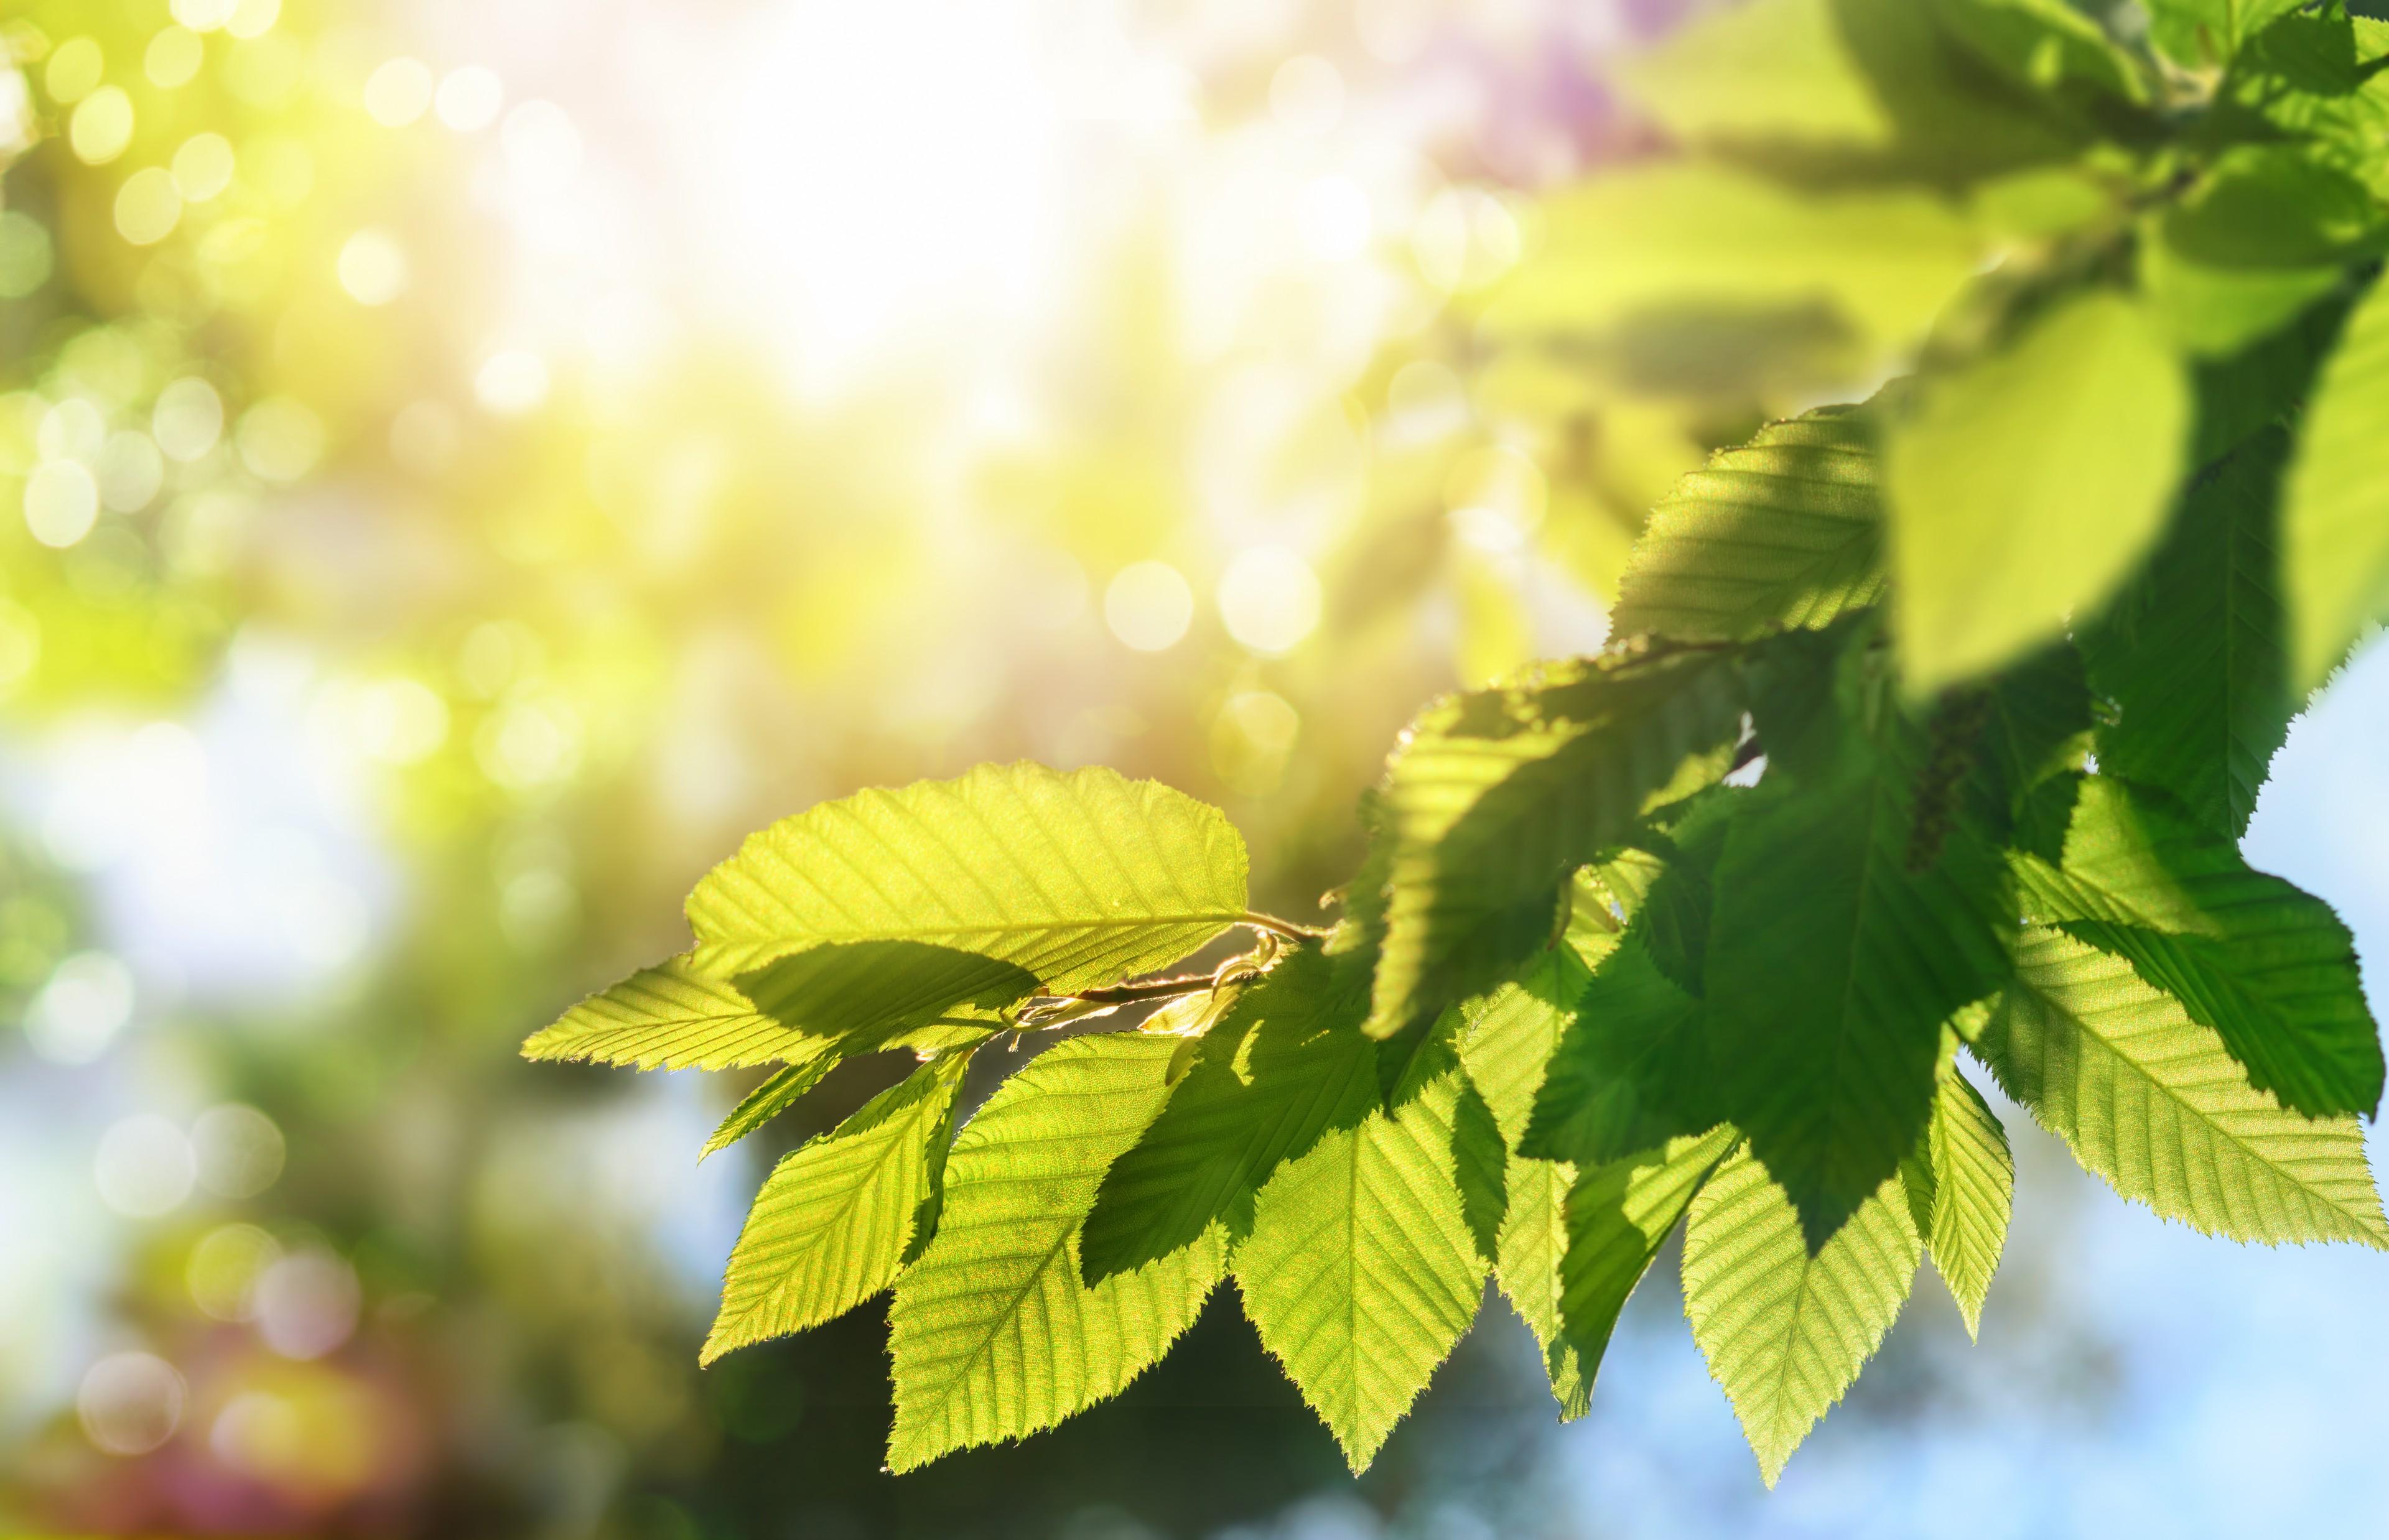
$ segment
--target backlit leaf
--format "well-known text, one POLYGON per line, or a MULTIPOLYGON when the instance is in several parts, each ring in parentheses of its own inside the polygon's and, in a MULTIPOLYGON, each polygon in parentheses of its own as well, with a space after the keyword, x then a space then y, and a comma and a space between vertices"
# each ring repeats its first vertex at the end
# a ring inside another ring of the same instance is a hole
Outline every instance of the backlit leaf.
MULTIPOLYGON (((1037 992, 1060 995, 1163 967, 1206 944, 1245 912, 1246 857, 1241 838, 1220 812, 1169 788, 1095 767, 1063 773, 1032 764, 981 765, 956 780, 867 791, 790 816, 757 834, 699 883, 687 902, 701 961, 711 972, 749 971, 825 944, 903 942, 982 958, 990 983, 1028 975, 1037 992)), ((965 974, 940 983, 968 999, 965 974)), ((802 999, 783 1006, 801 1017, 802 999)))
POLYGON ((1713 1375, 1728 1395, 1769 1486, 1817 1420, 1840 1398, 1888 1331, 1912 1287, 1923 1247, 1899 1175, 1892 1175, 1813 1253, 1791 1200, 1745 1145, 1731 1153, 1693 1200, 1683 1252, 1685 1312, 1713 1375))
POLYGON ((2160 537, 2189 441, 2190 402, 2183 369, 2137 303, 2115 293, 2091 293, 2064 302, 2039 317, 2015 341, 1958 370, 1923 380, 1916 411, 1890 428, 1884 465, 1897 630, 1907 685, 1920 694, 1983 674, 2060 634, 2071 615, 2087 618, 2129 575, 2160 537))
POLYGON ((1877 601, 1884 592, 1880 553, 1882 524, 1873 419, 1864 409, 1829 408, 1764 427, 1745 445, 1718 452, 1705 468, 1688 475, 1654 510, 1628 563, 1612 622, 1619 633, 1645 631, 1686 639, 1742 639, 1783 627, 1817 627, 1877 601))
POLYGON ((1370 1031, 1386 1037, 1504 981, 1553 931, 1564 878, 1625 836, 1642 815, 1713 782, 1724 770, 1742 723, 1739 673, 1732 658, 1694 652, 1645 658, 1614 656, 1552 667, 1506 688, 1450 697, 1429 708, 1411 730, 1388 770, 1386 793, 1392 851, 1387 895, 1387 930, 1374 979, 1370 1031))
POLYGON ((2014 979, 1993 1002, 1962 1020, 1977 1050, 2007 1092, 2069 1144, 2081 1163, 2122 1194, 2206 1233, 2267 1242, 2350 1240, 2389 1250, 2389 1240, 2355 1118, 2311 1118, 2284 1109, 2253 1087, 2216 1034, 2140 979, 2130 964, 2055 930, 2035 927, 2019 941, 2014 979))
POLYGON ((1161 1110, 1173 1043, 1167 1037, 1114 1034, 1070 1038, 1043 1053, 1003 1084, 956 1139, 947 1168, 945 1207, 936 1238, 899 1283, 889 1316, 897 1407, 888 1462, 897 1471, 911 1470, 952 1449, 1026 1436, 1114 1394, 1156 1361, 1193 1321, 1222 1272, 1225 1242, 1216 1227, 1169 1254, 1090 1286, 1081 1281, 1077 1236, 1105 1171, 1161 1110))
POLYGON ((1353 1470, 1363 1470, 1471 1322, 1478 1305, 1487 1270, 1465 1221, 1452 1161, 1452 1119, 1462 1078, 1455 1072, 1394 1114, 1377 1110, 1357 1126, 1332 1131, 1306 1154, 1282 1166, 1257 1197, 1251 1233, 1235 1246, 1232 1263, 1246 1309, 1263 1342, 1335 1435, 1353 1470))
POLYGON ((2280 515, 2282 591, 2288 605, 2291 686, 2302 696, 2323 681, 2367 628, 2389 616, 2389 285, 2377 281, 2349 316, 2338 346, 2322 365, 2286 477, 2280 515))
POLYGON ((728 1263, 722 1305, 699 1355, 708 1363, 736 1347, 808 1329, 834 1318, 892 1283, 935 1206, 953 1101, 970 1054, 953 1051, 920 1067, 911 1077, 877 1096, 833 1130, 784 1157, 760 1190, 728 1263))

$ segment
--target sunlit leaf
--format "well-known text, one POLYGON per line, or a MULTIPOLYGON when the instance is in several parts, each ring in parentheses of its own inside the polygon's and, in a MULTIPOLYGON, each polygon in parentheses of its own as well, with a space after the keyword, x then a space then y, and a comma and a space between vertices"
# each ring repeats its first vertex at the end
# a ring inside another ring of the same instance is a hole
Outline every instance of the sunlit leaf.
POLYGON ((1463 1332, 1476 1311, 1487 1271, 1467 1225, 1455 1176, 1450 1135, 1461 1078, 1455 1072, 1394 1114, 1375 1112, 1357 1126, 1330 1132, 1307 1154, 1282 1166, 1258 1195, 1251 1233, 1236 1246, 1231 1262, 1249 1315, 1262 1341, 1330 1429, 1355 1471, 1364 1469, 1463 1332))
POLYGON ((1242 839, 1219 811, 1154 782, 1132 782, 1101 767, 1063 772, 1030 764, 983 765, 955 780, 867 791, 793 815, 760 833, 699 883, 687 902, 701 962, 715 973, 753 970, 824 944, 907 942, 982 957, 999 982, 1025 972, 1041 993, 1067 994, 1167 965, 1212 939, 1245 912, 1246 859, 1242 839))
POLYGON ((2354 1117, 2310 1118, 2286 1110, 2255 1088, 2214 1031, 2192 1022, 2178 1004, 2143 982, 2129 963, 2054 930, 2035 927, 2019 941, 2014 981, 1967 1024, 1974 1046, 2008 1093, 2072 1147, 2079 1161, 2122 1194, 2206 1233, 2267 1242, 2349 1240, 2389 1250, 2389 1237, 2354 1117))
POLYGON ((1899 1175, 1889 1177, 1820 1248, 1812 1251, 1790 1198, 1745 1146, 1731 1152, 1693 1200, 1684 1244, 1683 1282, 1686 1314, 1711 1371, 1729 1397, 1769 1486, 1817 1420, 1840 1398, 1889 1330, 1911 1289, 1923 1247, 1899 1175))
POLYGON ((1800 191, 1724 165, 1673 161, 1607 172, 1546 200, 1544 246, 1500 291, 1487 320, 1501 335, 1603 334, 1639 315, 1715 311, 1744 320, 1759 311, 1822 311, 1829 323, 1877 350, 1899 348, 1914 340, 1981 264, 1982 241, 1967 219, 1938 198, 1917 191, 1800 191))
POLYGON ((1194 1318, 1222 1272, 1225 1244, 1216 1227, 1171 1254, 1090 1286, 1080 1280, 1078 1234, 1105 1169, 1140 1134, 1163 1104, 1173 1045, 1167 1037, 1116 1034, 1075 1038, 1049 1050, 1004 1083, 957 1139, 946 1169, 944 1211, 934 1241, 898 1284, 889 1319, 897 1409, 888 1461, 894 1471, 909 1470, 952 1449, 1026 1436, 1116 1393, 1163 1355, 1194 1318))
POLYGON ((1907 684, 1921 693, 1985 673, 2060 633, 2071 615, 2085 617, 2123 582, 2159 538, 2189 441, 2190 402, 2183 370, 2140 306, 2118 294, 2093 293, 2066 301, 2040 317, 2014 342, 1952 373, 1925 380, 1914 415, 1893 425, 1885 459, 1897 628, 1907 684))
POLYGON ((2028 914, 2129 961, 2149 983, 2170 993, 2193 1019, 2215 1029, 2257 1089, 2270 1091, 2285 1106, 2317 1115, 2377 1110, 2385 1075, 2378 1032, 2364 998, 2351 936, 2329 905, 2280 878, 2247 868, 2231 838, 2199 825, 2170 799, 2103 775, 2078 781, 2057 861, 2028 854, 2014 858, 2028 914))
POLYGON ((2282 493, 2280 522, 2282 589, 2288 605, 2291 685, 2301 696, 2319 684, 2368 627, 2389 616, 2389 285, 2376 282, 2349 317, 2337 348, 2324 363, 2298 437, 2282 493))
POLYGON ((955 1051, 922 1066, 904 1082, 880 1094, 839 1126, 782 1159, 759 1193, 728 1263, 722 1305, 699 1355, 707 1363, 739 1346, 809 1329, 839 1316, 891 1283, 936 1208, 953 1101, 970 1054, 955 1051))
POLYGON ((1970 1336, 1978 1334, 1982 1308, 2003 1251, 2013 1203, 2014 1162, 2003 1126, 1977 1089, 1952 1065, 1945 1067, 1937 1087, 1923 1165, 1931 1186, 1926 1228, 1932 1259, 1958 1305, 1970 1336))
POLYGON ((744 1139, 807 1094, 840 1061, 835 1052, 827 1052, 803 1063, 782 1067, 759 1085, 726 1115, 700 1151, 700 1160, 744 1139))
POLYGON ((1746 445, 1718 452, 1706 468, 1688 475, 1655 509, 1628 564, 1612 621, 1619 632, 1647 631, 1686 639, 1743 639, 1782 627, 1818 627, 1879 600, 1884 591, 1880 552, 1882 526, 1873 418, 1862 409, 1827 408, 1762 428, 1746 445))
POLYGON ((1739 673, 1731 657, 1697 654, 1608 658, 1552 668, 1510 687, 1451 697, 1432 706, 1414 724, 1388 769, 1386 795, 1393 851, 1387 890, 1387 931, 1375 974, 1370 1031, 1386 1037, 1502 982, 1553 929, 1564 878, 1624 836, 1642 815, 1712 782, 1723 771, 1742 724, 1739 673))
POLYGON ((709 975, 684 956, 643 971, 575 1006, 555 1024, 531 1037, 522 1047, 523 1057, 535 1060, 590 1061, 651 1069, 722 1069, 786 1061, 810 1062, 832 1050, 826 1039, 805 1034, 764 1012, 733 982, 709 975))

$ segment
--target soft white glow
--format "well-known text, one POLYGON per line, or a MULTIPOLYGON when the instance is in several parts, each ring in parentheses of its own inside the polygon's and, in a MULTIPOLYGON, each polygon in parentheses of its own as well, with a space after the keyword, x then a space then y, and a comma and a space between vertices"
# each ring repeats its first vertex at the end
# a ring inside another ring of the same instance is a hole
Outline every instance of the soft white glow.
POLYGON ((1051 58, 1040 50, 1039 7, 1018 0, 959 6, 900 0, 869 5, 813 0, 786 8, 752 49, 715 134, 712 201, 733 223, 725 247, 742 251, 757 290, 780 295, 780 322, 804 383, 824 387, 854 363, 865 345, 940 325, 949 353, 955 322, 997 327, 1035 318, 1057 259, 1065 105, 1051 58))
POLYGON ((1182 574, 1173 566, 1160 561, 1143 561, 1120 569, 1107 587, 1104 602, 1106 624, 1122 643, 1137 651, 1160 652, 1175 644, 1188 630, 1194 607, 1192 592, 1182 574))

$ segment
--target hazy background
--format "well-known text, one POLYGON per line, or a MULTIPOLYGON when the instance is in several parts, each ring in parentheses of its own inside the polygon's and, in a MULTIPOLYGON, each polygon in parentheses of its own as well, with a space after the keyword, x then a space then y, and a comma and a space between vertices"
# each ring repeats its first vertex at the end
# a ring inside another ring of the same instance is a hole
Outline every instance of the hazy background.
MULTIPOLYGON (((1976 1348, 1928 1279, 1878 1361, 1769 1495, 1681 1325, 1668 1256, 1629 1314, 1587 1420, 1560 1429, 1524 1329, 1497 1303, 1360 1483, 1223 1297, 1161 1369, 1054 1434, 888 1479, 881 1307, 697 1373, 694 1355, 743 1205, 791 1126, 696 1168, 694 1152, 746 1080, 522 1064, 516 1045, 580 995, 680 945, 679 897, 748 829, 825 796, 1014 757, 1153 774, 1227 808, 1251 839, 1263 906, 1304 913, 1354 858, 1353 799, 1419 699, 1603 637, 1603 599, 1642 509, 1712 443, 1864 378, 1706 369, 1667 378, 1517 367, 1480 341, 1476 306, 1537 243, 1536 193, 1641 146, 1597 84, 1603 60, 1689 8, 1659 0, 809 3, 805 0, 0 0, 0 1523, 36 1531, 632 1537, 1243 1536, 2240 1534, 2380 1521, 2389 1263, 2347 1250, 2268 1253, 2204 1241, 2106 1194, 2008 1108, 2022 1166, 2019 1222, 1976 1348)), ((2389 662, 2376 653, 2297 728, 2247 842, 2252 857, 2337 902, 2368 952, 2389 948, 2389 662)), ((789 1123, 825 1122, 878 1083, 858 1066, 789 1123)))

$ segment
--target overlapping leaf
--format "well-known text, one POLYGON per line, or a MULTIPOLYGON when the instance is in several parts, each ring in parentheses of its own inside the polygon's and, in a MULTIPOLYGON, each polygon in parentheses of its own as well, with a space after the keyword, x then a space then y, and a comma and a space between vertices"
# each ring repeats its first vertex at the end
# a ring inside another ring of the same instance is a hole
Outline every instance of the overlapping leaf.
POLYGON ((1184 1247, 1221 1220, 1244 1224, 1243 1209, 1281 1164, 1306 1152, 1331 1129, 1348 1129, 1379 1104, 1374 1043, 1358 1030, 1367 1007, 1367 974, 1352 961, 1305 947, 1247 986, 1219 1025, 1201 1039, 1194 1059, 1149 1128, 1107 1169, 1086 1223, 1080 1255, 1090 1282, 1134 1268, 1184 1247))
MULTIPOLYGON (((1164 966, 1207 943, 1245 912, 1246 859, 1241 837, 1219 811, 1164 786, 1094 767, 1063 773, 1031 764, 982 765, 955 780, 865 792, 788 817, 758 834, 700 882, 687 902, 701 962, 715 974, 750 971, 824 945, 902 942, 939 948, 984 960, 986 983, 1006 983, 1025 973, 1043 993, 1066 994, 1164 966)), ((958 999, 972 998, 967 972, 939 984, 958 999)))
POLYGON ((1456 1071, 1395 1114, 1378 1110, 1355 1127, 1332 1131, 1306 1154, 1283 1165, 1258 1195, 1251 1233, 1233 1250, 1233 1266, 1249 1316, 1266 1345, 1335 1435, 1354 1470, 1364 1469, 1476 1314, 1487 1271, 1466 1222, 1453 1168, 1452 1119, 1462 1079, 1456 1071))
POLYGON ((759 1193, 728 1263, 722 1305, 699 1355, 707 1363, 741 1345, 809 1329, 833 1318, 889 1285, 935 1217, 954 1097, 969 1055, 956 1051, 923 1065, 904 1082, 880 1094, 836 1128, 782 1159, 759 1193))
POLYGON ((1728 1125, 1700 1134, 1681 1137, 1631 1156, 1582 1171, 1571 1184, 1563 1205, 1566 1247, 1560 1260, 1560 1329, 1546 1355, 1565 1360, 1580 1395, 1588 1402, 1602 1356, 1626 1303, 1706 1177, 1737 1141, 1737 1133, 1728 1125))
POLYGON ((2231 840, 2199 825, 2168 798, 2102 775, 2069 783, 2074 803, 2057 863, 2028 854, 2015 859, 2030 914, 2131 961, 2146 981, 2175 996, 2192 1018, 2216 1030, 2256 1088, 2270 1092, 2285 1106, 2318 1115, 2376 1110, 2383 1091, 2383 1065, 2378 1032, 2365 1001, 2352 939, 2329 905, 2280 879, 2247 868, 2231 840))
POLYGON ((700 1160, 744 1139, 807 1094, 840 1061, 835 1052, 826 1052, 802 1063, 785 1066, 762 1081, 724 1117, 700 1152, 700 1160))
POLYGON ((1928 1237, 1933 1262, 1955 1298, 1971 1337, 1978 1333, 1981 1311, 2002 1253, 2013 1203, 2014 1164, 2004 1128, 1983 1097, 1954 1065, 1945 1066, 1938 1085, 1921 1171, 1911 1166, 1911 1185, 1927 1189, 1910 1196, 1923 1199, 1921 1227, 1928 1237))
POLYGON ((1744 639, 1782 627, 1818 627, 1876 602, 1884 592, 1875 426, 1865 409, 1827 408, 1762 428, 1747 444, 1715 454, 1707 466, 1688 476, 1653 510, 1622 579, 1612 625, 1621 633, 1646 631, 1686 639, 1744 639))
POLYGON ((2296 704, 2289 689, 2274 531, 2275 497, 2291 439, 2281 428, 2265 428, 2197 480, 2185 500, 2171 537, 2087 643, 2088 661, 2096 687, 2117 706, 2117 717, 2098 732, 2098 750, 2102 770, 2172 793, 2199 821, 2229 838, 2244 833, 2273 754, 2284 741, 2296 704))
POLYGON ((1886 1335, 1912 1287, 1923 1246, 1899 1175, 1889 1177, 1818 1250, 1811 1251, 1794 1203, 1744 1146, 1728 1156, 1693 1201, 1684 1247, 1683 1282, 1687 1317, 1714 1377, 1727 1393, 1769 1486, 1814 1423, 1839 1399, 1886 1335))
POLYGON ((2389 615, 2389 285, 2377 281, 2349 316, 2338 347, 2322 366, 2283 488, 2280 521, 2282 586, 2288 604, 2291 684, 2301 695, 2320 683, 2366 628, 2389 615))
POLYGON ((2209 1234, 2268 1242, 2346 1240, 2389 1248, 2357 1123, 2351 1117, 2311 1118, 2283 1109, 2252 1086, 2219 1037, 2140 978, 2129 963, 2052 929, 2036 927, 2020 938, 2013 982, 1967 1023, 1977 1050, 2009 1093, 2069 1144, 2083 1165, 2106 1179, 2121 1194, 2209 1234))
POLYGON ((1026 1436, 1118 1392, 1157 1359, 1193 1321, 1222 1272, 1226 1242, 1217 1226, 1167 1255, 1090 1286, 1080 1278, 1078 1234, 1105 1169, 1146 1127, 1168 1094, 1172 1042, 1165 1037, 1117 1034, 1074 1038, 1048 1050, 1003 1084, 956 1140, 947 1167, 945 1208, 935 1239, 898 1285, 889 1318, 897 1410, 888 1453, 891 1470, 909 1470, 951 1449, 1026 1436))
POLYGON ((591 1061, 651 1069, 720 1069, 818 1058, 832 1048, 826 1039, 804 1034, 764 1011, 735 984, 702 972, 683 956, 645 970, 575 1006, 555 1024, 531 1037, 522 1047, 523 1056, 532 1060, 591 1061))
POLYGON ((1884 464, 1897 628, 1906 681, 1916 692, 1937 689, 1992 670, 2061 633, 2070 615, 2086 614, 2108 598, 2158 541, 2189 444, 2190 399, 2182 368, 2140 305, 2118 294, 2091 292, 2068 300, 2035 320, 2018 339, 1956 372, 1926 380, 1917 410, 1889 433, 1884 464))
POLYGON ((1411 730, 1389 767, 1385 796, 1392 850, 1387 884, 1386 933, 1376 970, 1369 1029, 1389 1037, 1502 981, 1552 931, 1564 877, 1625 836, 1642 815, 1714 780, 1723 772, 1742 723, 1739 668, 1731 656, 1694 653, 1598 659, 1553 668, 1510 687, 1451 697, 1431 707, 1411 730))
POLYGON ((1735 1122, 1797 1207, 1812 1245, 1822 1244, 1896 1170, 1925 1132, 1944 1021, 1992 986, 2002 963, 1999 859, 1961 823, 1948 831, 1933 859, 1918 870, 1914 796, 1918 766, 1897 732, 1881 748, 1852 741, 1831 770, 1808 777, 1771 777, 1751 795, 1729 834, 1716 880, 1718 897, 1708 957, 1708 1027, 1720 1114, 1735 1122))

